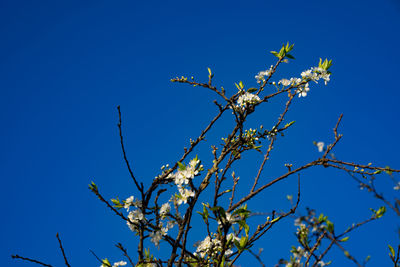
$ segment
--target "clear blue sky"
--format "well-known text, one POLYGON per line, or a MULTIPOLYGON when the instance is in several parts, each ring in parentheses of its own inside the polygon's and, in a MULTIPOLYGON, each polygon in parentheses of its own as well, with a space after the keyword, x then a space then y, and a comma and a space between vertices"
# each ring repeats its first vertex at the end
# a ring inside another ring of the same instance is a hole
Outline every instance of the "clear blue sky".
MULTIPOLYGON (((399 0, 311 1, 102 1, 38 1, 6 0, 0 2, 0 141, 1 208, 0 257, 2 266, 27 266, 23 262, 11 260, 10 255, 15 253, 36 258, 57 266, 64 264, 54 235, 59 231, 72 266, 99 266, 89 249, 115 262, 123 257, 113 245, 120 241, 134 254, 135 237, 126 226, 89 192, 87 186, 93 179, 107 198, 118 196, 124 198, 137 193, 122 160, 118 137, 116 105, 122 105, 128 154, 137 177, 148 184, 159 171, 161 165, 175 162, 190 138, 195 138, 216 111, 211 101, 216 97, 207 91, 170 83, 169 79, 179 75, 194 76, 205 80, 208 66, 214 71, 216 83, 234 92, 234 82, 242 81, 249 86, 255 86, 254 74, 272 65, 275 59, 267 51, 278 49, 286 40, 295 43, 295 60, 281 68, 281 77, 292 77, 316 63, 319 57, 333 58, 331 84, 312 86, 309 96, 296 102, 287 118, 297 123, 277 144, 273 162, 280 166, 285 162, 304 163, 319 156, 311 141, 331 141, 333 127, 340 113, 344 113, 341 131, 345 136, 335 152, 340 159, 400 167, 398 152, 400 148, 399 136, 400 4, 399 0)), ((301 210, 308 206, 326 214, 342 229, 369 216, 369 207, 377 208, 382 204, 361 190, 343 172, 319 170, 304 172, 301 210)), ((345 246, 360 259, 372 254, 370 266, 390 266, 386 244, 398 245, 396 231, 399 221, 391 211, 388 216, 354 234, 345 246)), ((258 247, 265 247, 262 257, 267 266, 273 266, 281 257, 288 258, 291 245, 295 245, 292 222, 288 220, 259 242, 258 247)), ((275 208, 287 208, 284 197, 295 192, 295 180, 291 179, 267 191, 251 209, 258 211, 275 208)), ((252 127, 258 120, 268 127, 279 114, 277 100, 252 119, 252 127)), ((350 262, 334 251, 331 258, 336 266, 351 266, 350 262)), ((252 169, 242 167, 239 174, 243 180, 252 178, 252 169)), ((390 178, 382 176, 382 191, 391 191, 390 178)), ((240 264, 248 267, 256 260, 247 255, 240 264)), ((228 122, 215 130, 216 136, 229 126, 228 122)), ((200 148, 199 154, 208 155, 208 145, 200 148)), ((157 255, 157 248, 150 247, 157 255)), ((202 240, 204 235, 196 233, 202 240)))

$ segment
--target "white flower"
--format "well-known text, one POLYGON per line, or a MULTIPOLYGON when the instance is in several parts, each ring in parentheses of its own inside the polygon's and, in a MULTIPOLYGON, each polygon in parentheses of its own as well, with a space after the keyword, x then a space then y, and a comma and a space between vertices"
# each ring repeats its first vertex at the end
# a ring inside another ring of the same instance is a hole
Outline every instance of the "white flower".
MULTIPOLYGON (((127 265, 127 262, 123 261, 118 261, 120 262, 115 262, 112 266, 112 267, 116 267, 123 266, 127 265)), ((108 260, 106 259, 107 260, 103 260, 103 264, 99 267, 106 267, 110 266, 110 264, 108 260)))
POLYGON ((318 67, 313 67, 310 69, 302 72, 301 75, 304 80, 311 80, 317 83, 318 83, 318 80, 323 79, 325 83, 326 86, 328 81, 330 81, 330 73, 328 73, 328 71, 322 68, 318 67))
MULTIPOLYGON (((233 224, 236 223, 236 219, 231 213, 227 212, 225 214, 225 219, 223 219, 224 222, 229 224, 233 224)), ((218 224, 221 224, 222 223, 219 219, 218 222, 218 224)))
POLYGON ((200 163, 200 160, 195 158, 196 159, 192 159, 189 164, 190 167, 194 169, 196 168, 194 167, 198 166, 196 165, 200 163))
POLYGON ((272 72, 273 67, 272 64, 269 70, 261 71, 255 76, 256 79, 258 83, 266 82, 265 81, 265 77, 266 77, 270 76, 272 72))
POLYGON ((141 221, 145 220, 145 218, 141 210, 137 209, 138 210, 131 211, 128 215, 128 219, 127 224, 131 230, 132 231, 136 231, 137 226, 136 225, 141 221))
POLYGON ((227 238, 227 241, 232 241, 232 242, 236 240, 236 241, 240 241, 240 238, 235 235, 236 234, 231 233, 229 234, 228 234, 226 238, 227 238))
POLYGON ((291 78, 290 81, 292 85, 297 85, 301 83, 302 81, 302 79, 300 78, 291 78))
POLYGON ((304 79, 308 79, 313 80, 317 78, 316 73, 313 72, 313 69, 308 69, 310 70, 303 71, 301 74, 302 78, 304 79))
POLYGON ((169 203, 167 202, 168 203, 164 203, 161 207, 159 211, 160 216, 163 218, 165 217, 168 212, 169 212, 171 208, 169 203))
POLYGON ((188 184, 189 180, 187 179, 193 179, 199 172, 199 170, 201 170, 203 166, 201 164, 198 169, 197 165, 199 164, 200 160, 197 159, 197 156, 196 158, 191 160, 188 166, 185 166, 185 169, 179 169, 175 174, 171 174, 166 178, 173 178, 176 185, 188 184))
POLYGON ((248 92, 246 92, 238 97, 237 104, 238 107, 246 107, 247 105, 259 103, 261 101, 258 95, 252 94, 248 92))
POLYGON ((298 90, 297 88, 296 93, 298 93, 298 96, 301 97, 306 97, 308 92, 309 92, 310 88, 309 90, 309 84, 307 83, 303 85, 298 87, 298 90))
POLYGON ((399 181, 393 189, 396 190, 400 190, 400 183, 399 181))
POLYGON ((232 254, 234 252, 230 249, 228 249, 225 251, 225 255, 228 256, 232 254))
POLYGON ((174 175, 174 181, 176 185, 188 184, 189 180, 186 178, 185 173, 182 172, 184 171, 177 171, 179 172, 174 175))
POLYGON ((127 265, 127 262, 123 261, 118 261, 120 262, 115 262, 112 267, 116 267, 123 266, 127 265))
POLYGON ((133 196, 130 197, 125 200, 124 208, 128 210, 126 211, 129 211, 129 207, 134 204, 133 203, 134 198, 133 196))
POLYGON ((159 243, 162 238, 163 235, 161 231, 155 231, 151 233, 150 232, 151 242, 153 242, 155 246, 159 246, 159 243))
MULTIPOLYGON (((215 238, 215 234, 214 233, 214 238, 210 238, 210 236, 207 236, 197 247, 196 253, 200 253, 200 256, 204 258, 205 255, 207 254, 211 256, 213 255, 222 249, 221 244, 222 244, 221 241, 215 238)), ((228 255, 226 251, 224 255, 228 255)), ((230 252, 228 249, 228 253, 230 252)))
POLYGON ((283 86, 287 86, 291 85, 292 81, 291 83, 291 80, 285 79, 281 79, 278 83, 278 84, 282 84, 283 86))
POLYGON ((180 205, 183 203, 185 203, 186 204, 189 197, 194 197, 194 192, 188 189, 184 188, 180 186, 178 186, 179 194, 180 192, 180 197, 177 204, 180 205))
POLYGON ((198 246, 196 251, 198 254, 199 252, 201 257, 204 257, 207 252, 211 247, 212 244, 211 239, 208 235, 198 246))
POLYGON ((323 152, 324 144, 325 146, 324 142, 318 142, 316 145, 318 149, 319 152, 323 152))

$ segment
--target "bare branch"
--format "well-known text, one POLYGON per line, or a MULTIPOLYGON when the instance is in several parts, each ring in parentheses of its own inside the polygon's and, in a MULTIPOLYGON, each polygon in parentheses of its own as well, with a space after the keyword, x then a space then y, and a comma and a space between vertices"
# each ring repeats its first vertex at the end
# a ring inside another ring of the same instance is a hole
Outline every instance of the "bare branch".
POLYGON ((56 236, 59 243, 60 249, 62 252, 63 256, 66 266, 71 267, 69 263, 68 262, 67 258, 65 254, 64 249, 62 245, 62 243, 58 233, 57 232, 56 236))
POLYGON ((53 267, 53 266, 39 261, 34 259, 24 257, 17 255, 12 255, 10 256, 14 259, 20 259, 26 261, 27 261, 38 264, 44 266, 49 267, 53 267))
POLYGON ((142 194, 143 196, 143 184, 139 185, 139 184, 133 173, 132 168, 131 170, 130 164, 127 158, 127 157, 123 140, 122 129, 122 122, 120 106, 117 106, 119 118, 118 128, 119 128, 120 141, 124 159, 129 172, 131 177, 133 180, 137 188, 142 194))

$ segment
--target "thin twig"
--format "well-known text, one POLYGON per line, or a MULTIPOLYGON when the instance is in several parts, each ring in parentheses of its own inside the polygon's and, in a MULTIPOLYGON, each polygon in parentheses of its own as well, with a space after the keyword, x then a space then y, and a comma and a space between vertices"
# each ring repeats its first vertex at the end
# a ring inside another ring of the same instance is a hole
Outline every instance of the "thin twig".
POLYGON ((56 236, 59 243, 60 248, 63 255, 63 256, 66 266, 71 267, 69 263, 68 262, 67 258, 65 254, 64 248, 63 248, 61 240, 59 236, 59 233, 57 233, 56 236))
POLYGON ((131 169, 129 161, 128 161, 124 145, 122 131, 122 117, 121 113, 120 106, 117 106, 119 118, 118 126, 119 130, 120 140, 122 150, 124 159, 131 177, 132 177, 133 180, 138 190, 143 193, 143 185, 144 184, 140 185, 139 184, 133 173, 132 169, 131 169))
POLYGON ((123 254, 128 260, 133 267, 135 266, 135 265, 132 260, 128 254, 126 249, 123 247, 121 243, 119 243, 115 246, 118 248, 123 252, 123 254))
POLYGON ((89 250, 92 254, 98 261, 104 265, 107 265, 109 267, 113 267, 111 265, 105 262, 102 261, 104 260, 102 260, 91 250, 89 250))
POLYGON ((10 256, 14 259, 20 259, 26 261, 27 261, 38 264, 44 266, 49 267, 53 267, 53 266, 39 261, 34 259, 24 257, 17 255, 12 255, 10 256))

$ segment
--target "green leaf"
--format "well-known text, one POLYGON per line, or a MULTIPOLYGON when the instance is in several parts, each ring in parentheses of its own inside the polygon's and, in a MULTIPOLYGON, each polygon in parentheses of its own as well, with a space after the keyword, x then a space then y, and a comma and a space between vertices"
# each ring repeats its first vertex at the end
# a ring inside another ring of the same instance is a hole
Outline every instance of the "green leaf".
POLYGON ((92 181, 90 185, 89 183, 89 189, 93 191, 98 191, 98 188, 96 184, 92 181))
POLYGON ((285 125, 285 128, 287 128, 294 124, 295 122, 296 121, 292 121, 288 123, 285 125))
POLYGON ((345 237, 340 240, 338 241, 342 242, 346 242, 349 238, 350 237, 345 237))
POLYGON ((370 260, 371 256, 369 255, 365 258, 364 262, 366 263, 370 260))
POLYGON ((249 233, 249 227, 246 223, 244 226, 244 227, 246 235, 247 237, 249 233))
POLYGON ((243 250, 247 243, 247 239, 248 241, 247 237, 243 236, 242 236, 239 243, 240 245, 240 249, 243 250))
POLYGON ((350 253, 348 251, 344 251, 344 255, 348 258, 350 258, 350 253))
POLYGON ((295 57, 289 54, 286 54, 286 57, 290 59, 295 59, 295 57))
POLYGON ((235 84, 235 85, 239 91, 241 90, 240 86, 236 83, 235 84))
POLYGON ((390 257, 395 257, 395 251, 391 245, 388 245, 389 249, 391 254, 390 257))
POLYGON ((114 207, 119 208, 123 208, 124 206, 117 197, 116 199, 111 199, 111 201, 114 205, 114 207))
POLYGON ((186 166, 180 162, 177 162, 179 170, 183 171, 184 170, 186 169, 186 166))
POLYGON ((322 222, 326 221, 327 217, 322 214, 324 213, 321 213, 318 218, 318 222, 322 223, 322 222))
POLYGON ((244 216, 249 214, 250 212, 250 211, 244 208, 240 208, 236 210, 231 214, 235 215, 239 215, 244 216))
POLYGON ((240 80, 239 85, 240 89, 243 89, 244 87, 242 80, 241 82, 240 80))
POLYGON ((274 51, 270 51, 270 53, 279 58, 278 52, 274 51))
POLYGON ((259 89, 255 88, 250 88, 246 91, 250 93, 257 91, 259 89))
POLYGON ((212 72, 210 68, 208 68, 209 75, 211 76, 212 74, 212 72))
POLYGON ((111 266, 111 264, 107 258, 103 260, 102 259, 102 264, 103 264, 107 266, 111 266))
POLYGON ((220 262, 220 267, 221 267, 225 266, 224 262, 225 264, 225 257, 223 257, 221 263, 220 262))
POLYGON ((391 176, 393 173, 390 169, 390 167, 388 166, 385 167, 385 172, 389 175, 391 176))
POLYGON ((331 221, 327 220, 326 219, 327 229, 330 233, 333 233, 334 229, 334 225, 331 221))
POLYGON ((386 208, 387 207, 383 206, 379 208, 378 211, 375 212, 375 214, 376 218, 380 218, 384 215, 386 211, 386 208))
POLYGON ((278 217, 276 218, 272 220, 271 219, 271 224, 272 224, 280 220, 281 218, 282 217, 278 217))

